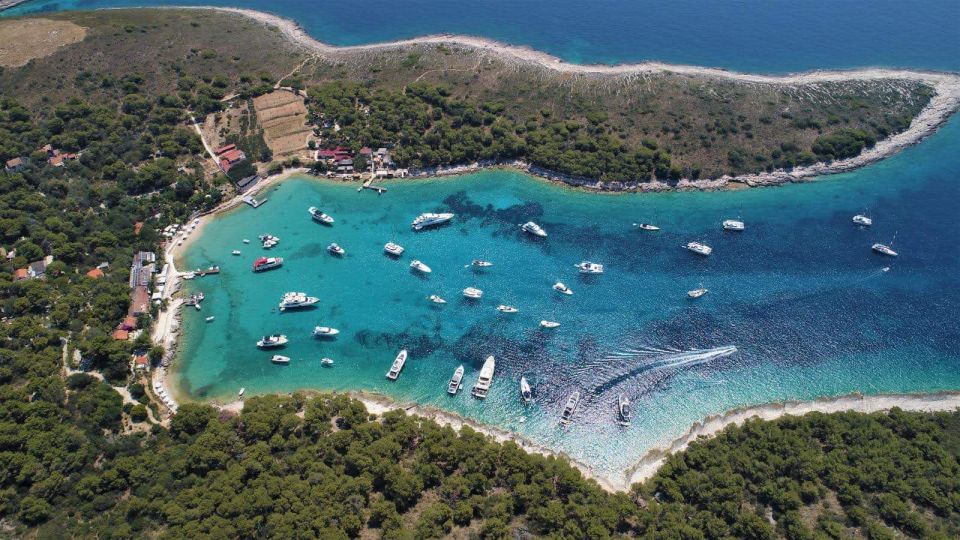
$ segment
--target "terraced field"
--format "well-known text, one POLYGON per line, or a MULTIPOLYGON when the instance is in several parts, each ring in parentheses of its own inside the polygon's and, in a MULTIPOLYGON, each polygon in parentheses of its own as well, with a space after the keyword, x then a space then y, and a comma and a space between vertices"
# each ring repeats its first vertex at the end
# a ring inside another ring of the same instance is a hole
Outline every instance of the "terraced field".
POLYGON ((307 146, 309 140, 313 135, 312 127, 307 124, 307 111, 303 98, 291 92, 283 90, 276 91, 254 98, 253 102, 259 124, 264 133, 264 140, 273 153, 275 159, 279 159, 296 156, 303 158, 308 158, 309 154, 307 146))

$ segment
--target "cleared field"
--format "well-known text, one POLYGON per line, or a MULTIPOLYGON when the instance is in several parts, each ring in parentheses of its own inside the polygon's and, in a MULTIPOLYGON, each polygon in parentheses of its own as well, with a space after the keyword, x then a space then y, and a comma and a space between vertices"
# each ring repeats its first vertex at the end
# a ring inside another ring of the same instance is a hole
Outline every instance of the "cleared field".
POLYGON ((9 20, 0 20, 0 66, 11 67, 23 66, 33 59, 49 56, 62 47, 82 41, 86 35, 86 28, 68 21, 45 19, 9 20))
POLYGON ((252 99, 259 125, 263 128, 264 139, 276 158, 298 155, 304 158, 308 157, 307 142, 312 134, 312 127, 307 124, 307 111, 303 98, 287 91, 279 90, 252 99))

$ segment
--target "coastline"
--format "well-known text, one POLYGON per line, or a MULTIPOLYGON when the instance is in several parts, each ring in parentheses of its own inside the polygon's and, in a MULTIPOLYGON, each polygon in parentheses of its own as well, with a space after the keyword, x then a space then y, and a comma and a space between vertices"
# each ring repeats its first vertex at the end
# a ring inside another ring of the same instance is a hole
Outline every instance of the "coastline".
MULTIPOLYGON (((756 84, 797 85, 831 82, 903 79, 926 83, 935 91, 930 101, 911 122, 907 129, 880 141, 857 156, 828 163, 821 162, 787 171, 781 170, 703 180, 681 179, 675 185, 657 180, 647 182, 605 182, 595 179, 575 178, 527 164, 519 170, 540 177, 585 189, 599 191, 649 191, 737 189, 745 185, 750 187, 773 186, 812 180, 816 177, 846 172, 875 163, 919 142, 933 134, 960 108, 960 74, 943 72, 877 68, 832 71, 820 70, 781 76, 745 73, 716 68, 649 62, 613 65, 573 64, 544 52, 527 47, 506 44, 482 37, 440 34, 382 43, 338 47, 324 43, 311 36, 295 21, 265 12, 241 8, 193 6, 181 9, 211 9, 247 17, 267 26, 276 28, 289 40, 320 56, 334 57, 339 53, 358 51, 381 51, 428 45, 447 45, 460 46, 496 56, 503 61, 535 66, 560 73, 589 76, 628 76, 659 74, 676 74, 724 79, 756 84), (732 183, 742 185, 727 187, 732 183)), ((476 163, 449 167, 470 172, 484 168, 476 163)))

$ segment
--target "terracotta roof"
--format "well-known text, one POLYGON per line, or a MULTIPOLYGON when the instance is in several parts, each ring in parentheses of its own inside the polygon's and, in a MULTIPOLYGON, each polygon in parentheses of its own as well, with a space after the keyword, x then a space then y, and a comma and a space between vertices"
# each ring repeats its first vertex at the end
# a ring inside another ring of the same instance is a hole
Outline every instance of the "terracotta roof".
POLYGON ((245 158, 245 156, 243 152, 237 149, 232 149, 225 152, 220 155, 221 160, 225 159, 232 163, 239 161, 245 158))
POLYGON ((134 227, 134 231, 135 235, 139 236, 141 232, 144 222, 136 222, 134 227))
POLYGON ((21 269, 16 269, 14 273, 14 278, 17 280, 21 280, 26 279, 29 277, 27 268, 19 268, 21 269))
POLYGON ((149 365, 149 360, 147 356, 148 355, 137 355, 134 360, 136 365, 139 367, 140 366, 144 366, 144 367, 149 365))
POLYGON ((134 314, 145 313, 149 311, 149 306, 150 296, 145 287, 136 286, 131 293, 131 303, 129 313, 134 314))
POLYGON ((236 148, 236 144, 228 144, 218 148, 213 152, 218 155, 219 155, 228 151, 232 150, 236 148))
POLYGON ((127 331, 120 329, 116 329, 110 336, 115 340, 129 340, 129 334, 127 331))
POLYGON ((92 269, 86 273, 87 276, 93 279, 98 279, 104 276, 104 275, 103 271, 99 268, 96 268, 92 269))
POLYGON ((10 159, 6 163, 6 167, 12 169, 20 166, 23 164, 23 160, 19 157, 18 157, 10 159))
POLYGON ((120 329, 127 330, 131 330, 136 329, 137 325, 137 318, 131 315, 127 315, 124 319, 120 326, 120 329))

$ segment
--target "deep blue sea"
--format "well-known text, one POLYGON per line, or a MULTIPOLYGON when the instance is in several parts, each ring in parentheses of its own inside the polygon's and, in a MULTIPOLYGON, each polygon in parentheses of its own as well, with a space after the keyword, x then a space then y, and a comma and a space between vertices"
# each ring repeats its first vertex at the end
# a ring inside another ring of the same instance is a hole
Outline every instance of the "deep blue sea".
MULTIPOLYGON (((454 179, 393 183, 382 197, 345 185, 304 178, 287 181, 266 194, 270 201, 260 209, 242 208, 212 222, 184 258, 190 267, 221 264, 223 274, 190 283, 207 294, 202 313, 184 313, 180 390, 194 398, 230 398, 242 386, 250 393, 307 388, 368 390, 433 405, 515 431, 613 476, 651 449, 683 433, 693 422, 737 406, 851 393, 960 390, 960 227, 956 210, 960 197, 960 121, 953 119, 936 136, 877 165, 807 184, 733 192, 613 196, 575 192, 510 172, 485 172, 454 179), (254 239, 265 232, 282 238, 273 254, 287 258, 282 270, 256 275, 248 271, 252 258, 263 253, 254 239), (276 366, 252 344, 263 332, 288 333, 290 366, 276 366), (485 355, 497 355, 497 377, 485 403, 467 396, 485 355), (280 314, 272 309, 286 290, 302 290, 322 298, 317 310, 280 314), (413 234, 408 222, 423 211, 455 211, 455 223, 434 231, 413 234), (565 432, 555 423, 565 398, 575 389, 586 396, 573 426, 565 432), (627 429, 614 425, 614 399, 623 392, 636 402, 636 421, 627 429), (412 355, 399 381, 389 384, 382 375, 401 346, 412 355), (444 394, 446 380, 459 364, 466 366, 465 391, 453 399, 444 394), (318 204, 338 219, 331 229, 312 224, 305 210, 318 204), (606 274, 586 279, 571 266, 586 258, 606 264, 606 274), (516 225, 533 218, 551 233, 545 241, 521 235, 516 225), (537 402, 525 407, 518 401, 517 382, 522 374, 532 382, 537 402), (319 342, 308 334, 317 323, 340 328, 338 340, 319 342), (679 248, 689 240, 705 241, 716 251, 707 259, 679 248), (869 251, 873 242, 893 242, 901 257, 886 259, 869 251), (382 245, 390 239, 407 246, 400 262, 382 256, 382 245), (471 284, 486 291, 481 303, 463 302, 458 291, 471 284), (407 264, 415 256, 434 268, 427 279, 411 274, 407 264), (743 233, 723 233, 719 222, 737 216, 747 223, 743 233), (492 260, 495 266, 481 274, 463 266, 475 257, 492 260), (855 228, 849 218, 864 211, 875 219, 873 228, 855 228), (344 245, 348 256, 336 260, 323 251, 329 241, 344 245), (558 279, 576 292, 563 298, 549 288, 558 279), (693 302, 684 294, 701 283, 711 291, 693 302), (643 234, 631 224, 652 221, 664 230, 643 234), (519 314, 503 316, 494 309, 500 302, 518 306, 519 314), (556 331, 538 330, 541 318, 562 322, 556 331), (451 301, 440 309, 425 299, 432 292, 451 301), (334 357, 335 368, 320 368, 320 356, 334 357)), ((296 19, 317 39, 344 46, 444 32, 478 35, 541 49, 572 62, 610 63, 652 60, 762 72, 882 66, 960 71, 960 2, 933 0, 921 3, 884 1, 596 2, 414 1, 322 2, 213 0, 204 3, 256 8, 296 19)), ((151 4, 142 0, 36 1, 11 12, 151 4)))

